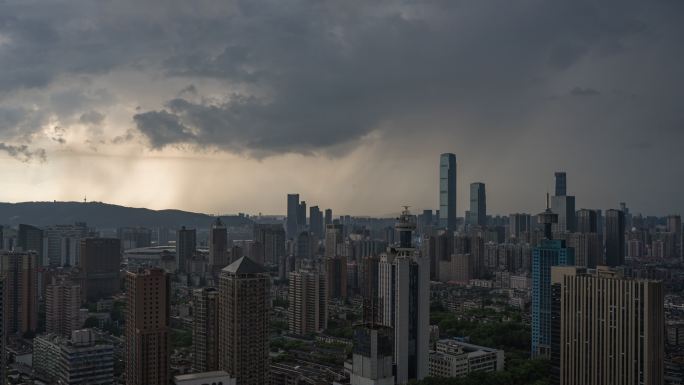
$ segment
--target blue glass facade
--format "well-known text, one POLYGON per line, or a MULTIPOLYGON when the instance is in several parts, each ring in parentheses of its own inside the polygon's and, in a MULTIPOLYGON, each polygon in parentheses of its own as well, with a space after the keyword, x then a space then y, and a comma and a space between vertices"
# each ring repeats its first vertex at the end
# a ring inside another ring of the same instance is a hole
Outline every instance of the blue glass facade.
POLYGON ((456 230, 456 158, 455 154, 449 153, 445 153, 440 155, 440 184, 439 188, 440 194, 439 198, 440 204, 439 214, 440 226, 447 229, 456 230))
POLYGON ((574 265, 574 249, 566 247, 565 240, 552 240, 544 239, 541 244, 533 249, 532 260, 532 330, 531 353, 533 357, 549 357, 551 344, 551 312, 552 296, 551 273, 551 266, 574 265))

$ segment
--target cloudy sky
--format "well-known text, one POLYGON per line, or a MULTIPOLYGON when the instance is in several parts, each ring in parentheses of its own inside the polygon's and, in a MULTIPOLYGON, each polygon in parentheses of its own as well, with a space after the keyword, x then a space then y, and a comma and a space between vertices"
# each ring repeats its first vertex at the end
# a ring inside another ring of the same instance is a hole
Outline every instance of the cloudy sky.
POLYGON ((633 211, 653 214, 684 213, 684 4, 679 0, 622 1, 547 0, 219 0, 0 0, 0 174, 3 180, 1 201, 89 199, 150 208, 176 208, 213 213, 284 213, 287 192, 299 192, 308 203, 350 214, 390 214, 406 203, 418 209, 436 208, 439 153, 456 152, 459 165, 459 216, 465 210, 469 182, 486 182, 489 212, 540 211, 555 170, 568 171, 568 192, 577 195, 578 207, 610 208, 625 200, 633 211))

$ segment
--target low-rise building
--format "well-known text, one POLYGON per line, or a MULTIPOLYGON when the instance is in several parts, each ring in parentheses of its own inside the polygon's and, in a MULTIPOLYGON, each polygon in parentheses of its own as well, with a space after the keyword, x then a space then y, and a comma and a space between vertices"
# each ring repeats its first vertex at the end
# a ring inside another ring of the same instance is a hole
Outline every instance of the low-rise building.
POLYGON ((236 385, 235 379, 230 377, 228 373, 224 371, 210 371, 208 372, 204 372, 188 374, 178 375, 173 377, 173 384, 176 385, 236 385))
POLYGON ((436 344, 436 350, 430 352, 429 361, 430 377, 462 377, 472 372, 479 371, 489 372, 500 371, 504 369, 504 351, 500 350, 467 343, 452 339, 439 340, 436 344))

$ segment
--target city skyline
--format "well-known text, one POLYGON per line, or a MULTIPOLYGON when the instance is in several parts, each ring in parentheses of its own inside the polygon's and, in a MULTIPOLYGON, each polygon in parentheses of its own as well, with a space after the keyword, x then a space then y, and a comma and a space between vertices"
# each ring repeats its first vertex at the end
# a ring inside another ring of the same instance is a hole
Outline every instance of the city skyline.
POLYGON ((444 151, 457 154, 459 161, 459 217, 467 205, 467 184, 479 180, 487 185, 489 212, 538 211, 539 198, 527 192, 552 189, 552 181, 537 178, 564 169, 570 176, 569 192, 578 197, 578 206, 609 208, 624 200, 637 211, 662 215, 683 209, 677 197, 683 186, 682 171, 670 165, 682 163, 681 75, 684 59, 679 46, 681 5, 677 2, 561 3, 455 2, 380 2, 351 4, 295 2, 282 7, 276 2, 198 4, 195 8, 174 0, 160 12, 154 2, 121 2, 95 5, 82 0, 43 4, 14 1, 0 3, 0 15, 14 21, 0 24, 0 153, 0 170, 7 184, 1 201, 90 199, 141 207, 174 208, 205 212, 281 213, 281 195, 293 191, 340 213, 381 215, 404 203, 417 208, 437 208, 435 158, 444 151))

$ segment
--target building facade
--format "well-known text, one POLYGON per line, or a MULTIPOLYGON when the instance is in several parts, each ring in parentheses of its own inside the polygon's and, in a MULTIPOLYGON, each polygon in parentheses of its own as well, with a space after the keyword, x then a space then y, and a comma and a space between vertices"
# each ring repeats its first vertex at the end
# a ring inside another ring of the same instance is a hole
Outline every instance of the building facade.
POLYGON ((457 220, 457 168, 456 155, 452 153, 444 153, 440 155, 440 168, 439 200, 440 204, 439 215, 439 223, 440 227, 447 228, 451 230, 456 230, 457 220))
POLYGON ((82 297, 89 301, 97 301, 98 299, 110 297, 119 292, 120 292, 120 281, 121 251, 120 240, 115 238, 86 238, 80 240, 80 261, 79 266, 81 270, 81 293, 82 297))
POLYGON ((197 372, 208 372, 218 370, 218 361, 219 357, 218 352, 219 341, 217 337, 219 334, 218 325, 218 311, 219 293, 216 288, 209 287, 198 289, 193 292, 193 327, 192 331, 193 335, 192 339, 193 359, 193 370, 197 372))
POLYGON ((289 299, 288 316, 288 324, 290 333, 304 336, 324 331, 327 327, 328 314, 327 297, 327 285, 325 276, 313 271, 303 271, 299 272, 291 272, 289 276, 288 295, 289 299))
POLYGON ((9 251, 0 253, 0 271, 4 277, 4 288, 5 314, 4 323, 6 335, 22 336, 28 333, 35 332, 38 324, 38 302, 36 266, 37 256, 34 252, 9 251))

